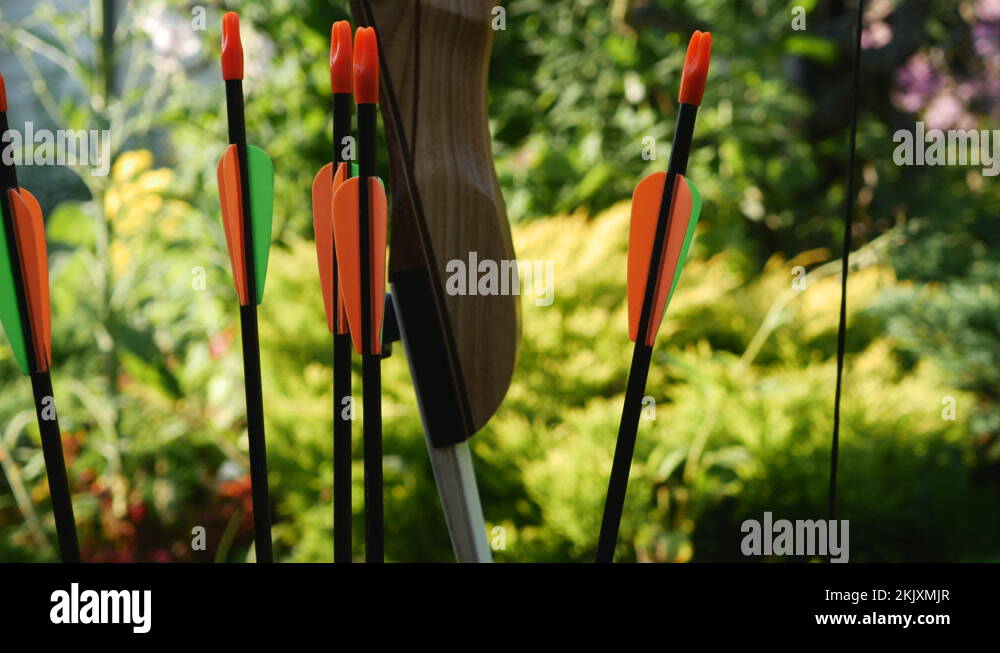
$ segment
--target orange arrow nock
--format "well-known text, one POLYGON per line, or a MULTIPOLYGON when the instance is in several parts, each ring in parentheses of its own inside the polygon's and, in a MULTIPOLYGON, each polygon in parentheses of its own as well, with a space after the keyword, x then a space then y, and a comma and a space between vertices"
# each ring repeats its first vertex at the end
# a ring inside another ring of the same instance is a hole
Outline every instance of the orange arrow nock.
POLYGON ((353 89, 353 58, 351 29, 348 20, 334 22, 331 32, 330 68, 331 88, 333 93, 351 93, 353 89))
POLYGON ((239 17, 236 12, 229 12, 224 15, 223 20, 222 51, 221 56, 223 76, 224 80, 244 79, 244 54, 240 34, 239 17))
POLYGON ((697 106, 701 104, 709 67, 712 41, 710 33, 696 30, 690 40, 683 69, 679 97, 680 102, 697 106))
POLYGON ((359 27, 355 35, 354 52, 354 83, 355 99, 357 104, 377 104, 379 97, 379 55, 377 39, 374 27, 359 27))

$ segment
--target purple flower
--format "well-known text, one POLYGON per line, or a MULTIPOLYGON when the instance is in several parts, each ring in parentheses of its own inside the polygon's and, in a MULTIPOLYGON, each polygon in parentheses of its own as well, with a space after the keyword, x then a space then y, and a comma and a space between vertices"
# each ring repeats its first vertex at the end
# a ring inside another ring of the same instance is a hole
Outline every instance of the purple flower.
POLYGON ((984 21, 1000 21, 1000 0, 980 0, 976 7, 976 14, 978 18, 984 21))
MULTIPOLYGON (((989 22, 981 22, 975 24, 972 28, 972 36, 976 52, 984 58, 1000 56, 1000 22, 991 23, 989 22)), ((1000 0, 996 1, 1000 4, 1000 0)))
POLYGON ((863 49, 871 49, 883 47, 889 43, 893 37, 893 31, 891 26, 887 23, 883 21, 877 21, 862 30, 862 45, 863 49))
POLYGON ((950 129, 966 129, 975 127, 975 118, 967 112, 964 104, 955 94, 942 92, 933 99, 927 108, 924 119, 928 128, 945 130, 950 129))
POLYGON ((935 95, 941 87, 941 77, 934 67, 930 59, 921 52, 912 57, 900 68, 895 73, 895 89, 893 93, 893 101, 903 110, 914 113, 925 107, 935 95))

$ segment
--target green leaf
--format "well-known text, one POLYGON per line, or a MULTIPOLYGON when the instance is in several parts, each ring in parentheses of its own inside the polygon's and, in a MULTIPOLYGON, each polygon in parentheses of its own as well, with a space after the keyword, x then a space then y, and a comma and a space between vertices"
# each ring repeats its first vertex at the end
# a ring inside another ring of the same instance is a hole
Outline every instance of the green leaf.
POLYGON ((786 50, 789 54, 802 56, 827 65, 833 65, 837 60, 837 50, 836 45, 832 40, 813 36, 801 35, 790 36, 786 41, 786 50))
POLYGON ((118 322, 110 325, 111 334, 117 345, 120 358, 123 367, 130 377, 147 387, 158 390, 165 396, 175 400, 183 398, 183 391, 179 381, 167 366, 165 357, 156 345, 154 337, 154 330, 150 327, 138 328, 123 322, 118 322))
POLYGON ((94 220, 83 211, 80 204, 73 202, 65 202, 58 206, 47 220, 46 230, 50 240, 59 241, 71 245, 87 248, 94 247, 94 220))

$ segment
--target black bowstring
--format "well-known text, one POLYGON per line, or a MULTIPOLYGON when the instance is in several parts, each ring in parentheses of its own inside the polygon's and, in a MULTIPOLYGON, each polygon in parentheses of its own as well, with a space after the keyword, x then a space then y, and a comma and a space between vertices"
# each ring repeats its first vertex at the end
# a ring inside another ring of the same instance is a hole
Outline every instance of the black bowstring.
POLYGON ((856 148, 860 84, 860 64, 862 48, 862 33, 864 0, 858 0, 855 29, 855 49, 853 65, 853 78, 854 88, 852 102, 852 113, 848 168, 848 176, 842 256, 841 296, 837 346, 837 370, 830 468, 828 514, 828 518, 831 524, 835 520, 840 426, 840 410, 842 391, 842 383, 846 341, 847 299, 849 260, 854 213, 856 148))

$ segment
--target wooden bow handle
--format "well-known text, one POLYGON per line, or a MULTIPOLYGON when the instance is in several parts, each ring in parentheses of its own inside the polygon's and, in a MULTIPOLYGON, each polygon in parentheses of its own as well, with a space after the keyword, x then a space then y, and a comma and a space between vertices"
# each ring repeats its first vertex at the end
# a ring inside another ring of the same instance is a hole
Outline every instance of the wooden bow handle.
POLYGON ((520 309, 517 295, 449 295, 446 288, 448 261, 469 262, 472 252, 478 261, 513 262, 515 258, 510 230, 493 163, 487 113, 487 77, 493 34, 491 23, 494 0, 351 0, 352 11, 358 24, 376 27, 382 58, 382 113, 389 144, 391 213, 390 281, 403 321, 413 370, 432 443, 439 447, 462 442, 481 428, 495 412, 511 383, 520 331, 520 309))

